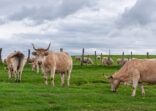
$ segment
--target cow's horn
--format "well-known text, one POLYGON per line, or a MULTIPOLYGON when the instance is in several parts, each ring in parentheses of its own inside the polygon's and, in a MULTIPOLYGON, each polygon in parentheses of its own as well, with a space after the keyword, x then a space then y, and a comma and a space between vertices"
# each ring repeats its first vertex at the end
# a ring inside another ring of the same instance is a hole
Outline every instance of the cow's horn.
POLYGON ((37 50, 34 45, 32 42, 33 49, 36 50, 37 50))
POLYGON ((51 46, 51 42, 50 41, 48 48, 47 47, 46 51, 49 50, 50 46, 51 46))

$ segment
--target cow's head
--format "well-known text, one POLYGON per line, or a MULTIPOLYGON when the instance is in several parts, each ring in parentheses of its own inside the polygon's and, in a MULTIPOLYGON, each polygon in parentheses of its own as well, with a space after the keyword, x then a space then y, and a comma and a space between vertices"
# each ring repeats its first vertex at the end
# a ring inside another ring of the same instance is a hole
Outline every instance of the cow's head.
POLYGON ((112 77, 114 76, 110 76, 109 78, 111 86, 111 91, 116 92, 116 91, 118 88, 120 84, 120 80, 118 79, 112 77))
POLYGON ((37 61, 39 65, 41 65, 44 58, 46 56, 49 54, 49 49, 51 44, 50 42, 48 48, 44 49, 45 48, 40 48, 36 49, 34 45, 35 44, 32 44, 33 48, 33 49, 36 51, 32 52, 32 56, 33 54, 36 58, 36 62, 37 61))

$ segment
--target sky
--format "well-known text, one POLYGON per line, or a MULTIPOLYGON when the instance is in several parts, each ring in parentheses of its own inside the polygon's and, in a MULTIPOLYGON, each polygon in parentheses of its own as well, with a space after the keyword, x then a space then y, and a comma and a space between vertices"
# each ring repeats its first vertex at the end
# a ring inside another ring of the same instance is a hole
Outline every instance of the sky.
POLYGON ((1 6, 0 15, 0 45, 3 49, 3 56, 5 56, 12 51, 19 50, 27 54, 27 50, 30 49, 32 50, 32 43, 34 43, 37 49, 41 47, 46 48, 51 41, 51 49, 49 50, 59 51, 59 48, 65 48, 63 49, 73 55, 77 54, 81 54, 82 48, 86 48, 85 53, 88 54, 93 54, 95 50, 99 53, 107 54, 110 48, 112 54, 120 54, 123 50, 127 55, 132 51, 136 54, 144 54, 148 51, 152 54, 156 54, 156 10, 156 0, 24 0, 0 0, 0 8, 1 6))

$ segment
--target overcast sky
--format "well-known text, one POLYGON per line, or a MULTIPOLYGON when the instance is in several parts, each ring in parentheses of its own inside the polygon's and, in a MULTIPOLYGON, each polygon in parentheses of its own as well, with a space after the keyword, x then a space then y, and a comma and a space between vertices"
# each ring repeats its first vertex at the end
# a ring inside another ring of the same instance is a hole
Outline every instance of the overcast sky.
POLYGON ((81 52, 80 48, 87 48, 86 53, 93 53, 94 50, 97 50, 99 54, 100 52, 107 53, 108 49, 112 49, 112 53, 120 53, 124 51, 129 54, 131 50, 135 53, 145 53, 148 51, 151 53, 156 54, 156 6, 156 0, 24 0, 0 0, 0 8, 1 6, 0 15, 0 47, 2 47, 4 51, 3 55, 7 54, 8 52, 16 50, 20 50, 26 52, 28 48, 32 48, 31 43, 33 43, 38 47, 47 47, 49 42, 52 42, 51 50, 57 50, 62 47, 67 51, 72 54, 76 54, 81 52))

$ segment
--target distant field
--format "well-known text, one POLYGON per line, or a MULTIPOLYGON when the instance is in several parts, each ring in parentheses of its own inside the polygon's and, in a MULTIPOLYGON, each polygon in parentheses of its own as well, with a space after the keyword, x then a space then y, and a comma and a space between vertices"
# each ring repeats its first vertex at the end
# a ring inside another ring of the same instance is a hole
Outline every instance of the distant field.
MULTIPOLYGON (((4 69, 4 65, 0 64, 0 111, 126 111, 156 111, 156 85, 150 86, 145 86, 146 95, 145 97, 141 97, 139 88, 138 88, 136 97, 131 97, 131 90, 132 90, 130 86, 121 86, 117 93, 111 93, 110 88, 109 81, 104 77, 110 75, 121 68, 115 64, 109 67, 98 65, 94 65, 82 66, 78 65, 79 63, 74 61, 74 65, 72 74, 71 79, 71 85, 69 88, 66 86, 62 88, 60 85, 60 75, 56 75, 56 86, 52 87, 51 85, 45 86, 43 83, 42 73, 38 74, 31 71, 31 66, 27 65, 24 70, 21 83, 15 83, 13 79, 11 81, 7 79, 7 73, 4 69)), ((136 58, 146 58, 146 56, 137 55, 139 56, 133 56, 136 58)), ((120 56, 113 56, 114 60, 120 56)), ((155 56, 150 56, 150 58, 154 58, 155 56)))

